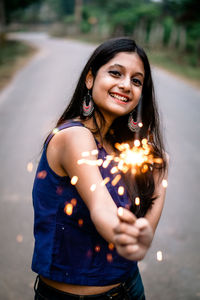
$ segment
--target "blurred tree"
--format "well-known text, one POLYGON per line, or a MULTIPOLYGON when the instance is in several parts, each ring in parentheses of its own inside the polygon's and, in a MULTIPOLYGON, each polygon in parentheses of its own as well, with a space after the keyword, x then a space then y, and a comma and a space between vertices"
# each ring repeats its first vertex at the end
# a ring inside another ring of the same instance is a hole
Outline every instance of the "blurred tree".
POLYGON ((4 38, 5 26, 5 13, 4 0, 0 0, 0 45, 3 42, 5 37, 4 38))
POLYGON ((32 4, 40 3, 43 1, 41 0, 6 0, 5 3, 5 15, 6 23, 9 23, 11 19, 12 14, 17 11, 22 9, 26 8, 32 4))

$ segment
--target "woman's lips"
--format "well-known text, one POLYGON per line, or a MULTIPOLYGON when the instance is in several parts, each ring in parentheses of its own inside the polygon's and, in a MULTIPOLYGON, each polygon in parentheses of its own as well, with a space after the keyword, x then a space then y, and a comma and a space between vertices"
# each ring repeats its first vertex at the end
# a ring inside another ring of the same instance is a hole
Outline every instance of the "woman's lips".
POLYGON ((116 99, 117 100, 121 102, 126 103, 129 101, 129 97, 126 96, 118 93, 110 92, 112 93, 109 93, 111 97, 116 99))

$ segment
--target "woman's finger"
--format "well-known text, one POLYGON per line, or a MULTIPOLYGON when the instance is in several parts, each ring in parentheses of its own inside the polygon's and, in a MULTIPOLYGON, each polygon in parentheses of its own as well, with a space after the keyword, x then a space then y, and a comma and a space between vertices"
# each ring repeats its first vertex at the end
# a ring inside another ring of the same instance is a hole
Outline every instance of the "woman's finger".
POLYGON ((124 222, 130 223, 134 223, 137 219, 135 215, 127 209, 122 207, 119 207, 118 210, 117 214, 118 214, 119 219, 124 222))
POLYGON ((133 245, 137 243, 138 241, 139 240, 135 237, 125 234, 116 234, 114 240, 115 244, 123 246, 121 245, 133 245))
POLYGON ((114 233, 117 234, 124 234, 129 235, 136 238, 138 237, 140 232, 139 233, 139 229, 135 226, 133 225, 135 224, 130 224, 126 222, 119 222, 119 223, 114 229, 114 233))

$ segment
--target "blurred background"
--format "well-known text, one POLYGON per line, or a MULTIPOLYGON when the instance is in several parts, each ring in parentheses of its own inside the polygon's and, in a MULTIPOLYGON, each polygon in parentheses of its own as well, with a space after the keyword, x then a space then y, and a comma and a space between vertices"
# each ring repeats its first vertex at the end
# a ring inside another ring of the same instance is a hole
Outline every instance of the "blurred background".
POLYGON ((14 52, 25 51, 25 49, 18 49, 17 45, 12 45, 12 50, 9 49, 9 45, 6 41, 6 33, 10 31, 47 31, 51 36, 77 38, 86 41, 95 42, 99 42, 108 38, 117 36, 128 35, 133 37, 143 46, 148 50, 151 61, 155 64, 171 70, 182 76, 197 82, 200 77, 199 69, 200 61, 200 4, 199 0, 115 0, 111 1, 103 0, 0 0, 0 40, 1 52, 8 52, 0 54, 0 65, 7 61, 5 55, 9 61, 10 51, 14 52))
POLYGON ((126 35, 133 37, 146 51, 151 63, 156 95, 159 107, 166 146, 170 157, 169 181, 165 206, 152 246, 144 260, 139 263, 146 292, 147 300, 187 300, 200 299, 200 208, 199 187, 200 169, 199 140, 200 123, 200 0, 38 0, 0 0, 0 242, 0 300, 33 300, 33 287, 36 274, 31 271, 31 262, 34 242, 33 237, 33 214, 31 194, 32 186, 43 143, 46 137, 69 102, 82 69, 97 44, 111 37, 126 35))

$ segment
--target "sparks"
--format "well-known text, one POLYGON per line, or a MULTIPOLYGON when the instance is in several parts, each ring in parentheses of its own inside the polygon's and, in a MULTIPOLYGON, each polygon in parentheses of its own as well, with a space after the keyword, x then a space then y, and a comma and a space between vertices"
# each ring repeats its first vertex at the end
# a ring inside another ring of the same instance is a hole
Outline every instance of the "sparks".
POLYGON ((72 215, 73 211, 73 204, 71 203, 67 203, 64 208, 64 212, 68 215, 70 215, 68 216, 72 215))
POLYGON ((136 206, 140 205, 140 199, 141 198, 137 197, 135 199, 135 205, 138 205, 136 206))
POLYGON ((52 132, 54 134, 58 133, 59 131, 59 129, 58 128, 54 128, 52 132))
POLYGON ((130 145, 126 143, 119 144, 119 143, 115 144, 115 146, 120 152, 118 159, 119 157, 118 167, 117 165, 118 170, 120 170, 124 173, 125 173, 129 170, 133 173, 131 174, 136 174, 138 169, 140 169, 140 172, 145 173, 149 170, 151 170, 151 166, 155 163, 159 164, 163 162, 161 158, 154 158, 149 145, 147 139, 142 139, 142 141, 136 140, 134 142, 134 146, 130 148, 130 145))
POLYGON ((123 207, 119 207, 118 210, 118 216, 123 216, 123 207))
POLYGON ((121 175, 119 174, 117 175, 116 175, 114 179, 113 179, 111 183, 112 183, 113 187, 114 186, 118 183, 121 178, 121 175))
POLYGON ((163 259, 162 251, 157 251, 157 261, 162 261, 163 259))
POLYGON ((101 182, 101 186, 105 186, 110 180, 110 179, 111 178, 107 177, 101 182))
POLYGON ((90 153, 89 151, 84 151, 86 152, 82 152, 82 157, 87 157, 91 154, 90 153))
POLYGON ((139 140, 135 140, 134 143, 135 147, 139 147, 140 145, 140 141, 139 140))
POLYGON ((100 246, 98 244, 96 247, 95 245, 95 250, 96 252, 100 252, 100 246))
POLYGON ((74 185, 77 183, 78 179, 78 177, 77 176, 73 176, 71 179, 71 184, 74 185))
POLYGON ((109 250, 113 251, 115 246, 114 245, 113 243, 109 243, 108 246, 109 250))
POLYGON ((74 197, 72 200, 71 198, 71 204, 74 206, 72 207, 76 206, 77 202, 77 201, 74 197))
POLYGON ((163 179, 162 182, 162 186, 165 188, 167 188, 168 184, 168 181, 165 179, 163 179))
POLYGON ((111 174, 115 174, 114 173, 118 172, 118 168, 117 167, 113 167, 110 172, 111 174))
POLYGON ((29 162, 27 165, 27 171, 31 173, 33 169, 33 163, 29 162))
POLYGON ((113 260, 112 254, 110 253, 108 253, 107 256, 107 261, 111 263, 113 260))
POLYGON ((83 224, 83 219, 79 219, 78 221, 78 225, 81 227, 83 224))
POLYGON ((91 151, 91 155, 97 155, 98 154, 98 150, 96 149, 95 149, 91 151))
POLYGON ((123 186, 119 186, 118 191, 118 193, 120 196, 124 194, 124 187, 123 186))
POLYGON ((91 191, 94 192, 96 188, 96 184, 92 184, 90 188, 91 191))
POLYGON ((19 233, 16 237, 16 241, 19 243, 22 243, 23 241, 23 236, 20 234, 19 233))
POLYGON ((37 173, 37 178, 41 179, 45 179, 47 175, 47 174, 46 170, 44 170, 37 173))

